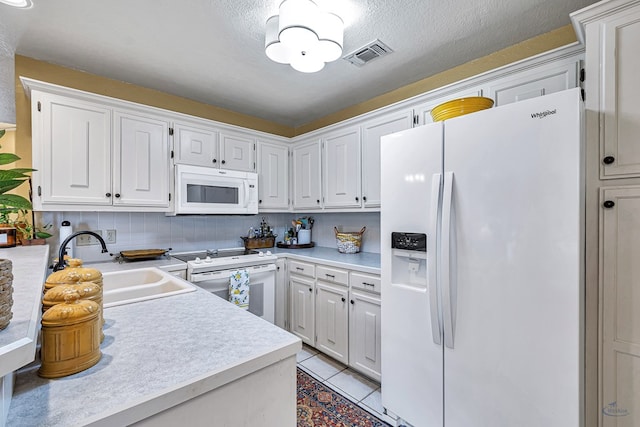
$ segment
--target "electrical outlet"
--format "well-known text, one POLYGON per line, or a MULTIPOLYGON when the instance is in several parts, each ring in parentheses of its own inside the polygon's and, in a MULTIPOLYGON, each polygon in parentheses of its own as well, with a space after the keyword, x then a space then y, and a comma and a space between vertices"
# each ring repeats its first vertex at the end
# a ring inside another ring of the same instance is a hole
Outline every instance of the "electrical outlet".
POLYGON ((106 229, 105 241, 106 243, 111 244, 115 244, 116 242, 116 230, 114 229, 108 229, 107 231, 106 229))
MULTIPOLYGON (((84 246, 99 245, 100 243, 94 236, 86 234, 82 234, 82 235, 77 236, 75 242, 77 247, 78 246, 84 246)), ((101 236, 103 235, 102 231, 100 230, 90 230, 101 236)))

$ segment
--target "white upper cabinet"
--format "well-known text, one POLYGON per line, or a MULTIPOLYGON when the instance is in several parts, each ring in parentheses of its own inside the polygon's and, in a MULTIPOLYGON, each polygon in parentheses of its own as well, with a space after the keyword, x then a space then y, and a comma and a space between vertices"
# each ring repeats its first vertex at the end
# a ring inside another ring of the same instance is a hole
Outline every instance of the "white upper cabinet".
POLYGON ((559 65, 555 64, 550 64, 539 69, 529 70, 519 73, 515 76, 504 77, 491 82, 488 86, 487 96, 494 100, 494 107, 545 95, 575 87, 578 85, 578 78, 580 70, 579 62, 575 61, 559 65))
POLYGON ((115 111, 114 118, 114 143, 113 147, 114 161, 113 200, 114 206, 169 207, 170 164, 169 155, 169 121, 130 112, 115 111))
POLYGON ((381 168, 380 149, 380 139, 382 136, 412 128, 413 110, 401 112, 390 114, 364 123, 361 128, 362 134, 362 203, 365 208, 373 208, 380 207, 381 200, 380 195, 380 172, 381 168))
POLYGON ((40 92, 32 91, 32 130, 33 148, 32 152, 33 166, 37 170, 32 174, 34 193, 33 200, 34 210, 44 210, 51 204, 109 206, 112 202, 111 194, 111 131, 111 110, 98 104, 40 92))
POLYGON ((323 139, 324 159, 323 165, 324 169, 324 206, 328 208, 337 207, 361 207, 361 177, 360 128, 355 126, 326 135, 323 139))
POLYGON ((258 181, 259 209, 273 209, 286 210, 289 206, 289 146, 284 143, 269 142, 260 140, 258 142, 258 181))
POLYGON ((296 144, 293 148, 293 205, 294 209, 316 209, 322 207, 321 199, 322 195, 321 182, 321 149, 319 140, 312 140, 296 144))
POLYGON ((597 113, 599 126, 596 131, 598 135, 600 151, 600 179, 636 177, 640 177, 640 145, 637 140, 640 133, 640 109, 637 104, 640 97, 640 55, 638 55, 638 42, 640 38, 640 1, 611 1, 598 4, 572 15, 574 22, 583 29, 586 47, 586 109, 597 113))
POLYGON ((170 203, 170 177, 169 122, 142 112, 118 110, 86 99, 45 93, 34 90, 32 96, 33 167, 38 170, 33 175, 34 189, 34 209, 41 210, 139 210, 168 211, 170 203))
POLYGON ((175 121, 174 126, 174 163, 204 166, 209 167, 219 167, 219 133, 217 129, 205 126, 197 126, 175 121))
POLYGON ((256 140, 252 135, 226 130, 204 123, 194 124, 177 121, 174 126, 174 143, 175 149, 174 160, 175 164, 186 164, 233 170, 256 172, 255 161, 256 140))
POLYGON ((220 152, 221 156, 220 163, 220 168, 227 169, 251 172, 255 172, 256 168, 255 163, 256 139, 252 136, 238 132, 224 130, 220 132, 220 152))

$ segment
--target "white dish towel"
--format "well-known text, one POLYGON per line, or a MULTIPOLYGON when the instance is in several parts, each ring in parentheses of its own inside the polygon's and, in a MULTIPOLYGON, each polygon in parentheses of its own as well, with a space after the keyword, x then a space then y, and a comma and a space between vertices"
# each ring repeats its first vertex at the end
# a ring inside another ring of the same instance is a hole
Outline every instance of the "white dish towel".
POLYGON ((243 309, 248 310, 249 306, 249 300, 250 282, 248 270, 239 270, 233 271, 230 276, 229 291, 229 301, 243 309))

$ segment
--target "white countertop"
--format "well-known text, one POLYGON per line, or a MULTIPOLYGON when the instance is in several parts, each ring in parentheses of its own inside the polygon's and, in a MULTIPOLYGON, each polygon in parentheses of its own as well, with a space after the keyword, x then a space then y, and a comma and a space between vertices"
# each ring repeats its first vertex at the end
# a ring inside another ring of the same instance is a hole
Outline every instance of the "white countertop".
POLYGON ((335 247, 331 248, 327 247, 316 247, 305 249, 288 249, 275 247, 264 250, 269 250, 279 257, 283 256, 302 260, 355 270, 373 274, 380 274, 380 268, 381 262, 379 253, 373 253, 363 252, 351 254, 340 253, 335 247))
POLYGON ((12 260, 13 285, 13 303, 12 310, 13 316, 9 324, 5 329, 0 331, 0 377, 18 369, 34 360, 39 324, 43 284, 46 277, 49 249, 47 245, 0 249, 0 258, 12 260))
POLYGON ((36 425, 40 426, 81 425, 123 425, 132 423, 207 392, 297 353, 301 348, 301 339, 203 290, 193 292, 105 309, 105 339, 101 346, 102 358, 98 364, 84 371, 64 378, 49 380, 38 377, 35 369, 25 369, 17 375, 14 395, 7 422, 8 426, 36 425))

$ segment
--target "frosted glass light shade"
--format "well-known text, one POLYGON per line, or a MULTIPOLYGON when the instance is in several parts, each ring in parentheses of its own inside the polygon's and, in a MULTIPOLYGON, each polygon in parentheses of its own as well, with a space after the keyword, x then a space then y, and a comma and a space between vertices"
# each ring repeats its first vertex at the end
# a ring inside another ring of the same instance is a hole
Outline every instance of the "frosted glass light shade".
POLYGON ((4 3, 8 5, 20 8, 28 8, 32 6, 32 4, 31 0, 0 0, 1 3, 4 3))
POLYGON ((279 10, 280 14, 269 18, 266 23, 265 38, 265 54, 276 63, 289 63, 295 69, 302 72, 315 72, 321 70, 326 62, 330 62, 339 58, 342 54, 344 25, 342 19, 336 15, 321 11, 312 0, 285 0, 281 5, 279 10))
POLYGON ((0 51, 0 129, 7 129, 15 127, 16 121, 15 98, 15 57, 11 54, 3 54, 0 51))

